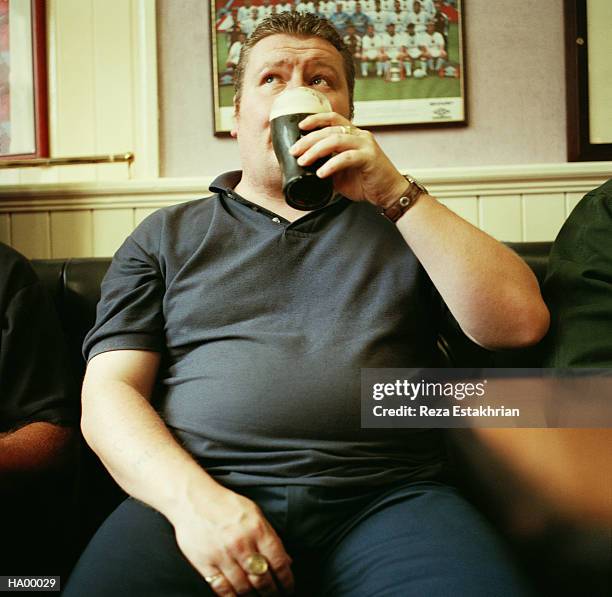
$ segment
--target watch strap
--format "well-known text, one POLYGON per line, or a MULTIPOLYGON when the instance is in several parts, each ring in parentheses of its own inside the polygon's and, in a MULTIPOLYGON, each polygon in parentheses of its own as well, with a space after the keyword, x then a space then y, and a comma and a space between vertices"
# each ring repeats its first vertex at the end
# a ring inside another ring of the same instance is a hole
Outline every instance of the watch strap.
POLYGON ((394 223, 411 208, 423 192, 427 195, 427 191, 424 186, 417 182, 415 179, 408 175, 404 176, 408 182, 410 184, 400 198, 388 207, 382 210, 381 214, 394 223))

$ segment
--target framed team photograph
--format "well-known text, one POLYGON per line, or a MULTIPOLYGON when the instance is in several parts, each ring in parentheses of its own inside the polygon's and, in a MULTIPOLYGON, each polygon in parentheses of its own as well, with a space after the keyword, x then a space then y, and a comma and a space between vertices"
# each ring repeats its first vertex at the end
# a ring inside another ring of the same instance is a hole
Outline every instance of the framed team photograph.
POLYGON ((214 119, 215 134, 226 134, 231 130, 233 118, 233 75, 244 41, 265 17, 287 11, 307 12, 329 20, 341 36, 353 55, 355 68, 355 125, 362 127, 466 124, 463 18, 462 0, 211 0, 211 50, 213 71, 214 119))
POLYGON ((18 1, 0 0, 0 160, 48 157, 47 75, 46 62, 45 6, 44 0, 22 0, 18 1))

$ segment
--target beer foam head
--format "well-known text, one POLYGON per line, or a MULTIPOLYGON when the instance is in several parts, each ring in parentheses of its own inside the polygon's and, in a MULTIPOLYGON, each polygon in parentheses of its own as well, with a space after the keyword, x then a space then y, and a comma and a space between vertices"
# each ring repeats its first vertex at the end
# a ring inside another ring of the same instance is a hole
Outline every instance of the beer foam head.
POLYGON ((287 90, 280 94, 273 103, 270 115, 270 120, 288 114, 311 114, 323 112, 331 112, 332 108, 328 98, 322 93, 314 89, 305 87, 300 87, 287 90))

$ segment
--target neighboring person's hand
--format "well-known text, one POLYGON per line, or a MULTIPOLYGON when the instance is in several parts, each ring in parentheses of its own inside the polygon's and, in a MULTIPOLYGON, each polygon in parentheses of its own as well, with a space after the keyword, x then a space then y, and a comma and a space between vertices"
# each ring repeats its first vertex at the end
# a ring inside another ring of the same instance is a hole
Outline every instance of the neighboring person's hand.
POLYGON ((216 594, 221 597, 249 594, 255 591, 262 596, 292 594, 294 587, 294 580, 290 567, 292 560, 285 550, 280 539, 259 508, 253 501, 219 485, 217 492, 193 492, 186 504, 182 505, 171 521, 175 529, 177 544, 185 556, 205 579, 216 594), (261 554, 269 564, 267 572, 257 575, 248 573, 249 559, 254 554, 261 554))
POLYGON ((328 161, 317 170, 317 175, 323 178, 333 176, 334 187, 337 192, 352 200, 366 200, 380 207, 387 207, 398 199, 407 188, 407 182, 379 146, 375 138, 370 132, 355 127, 348 119, 334 112, 329 112, 310 115, 300 122, 300 128, 305 131, 312 131, 293 144, 291 152, 294 156, 300 156, 298 162, 303 166, 309 165, 319 159, 331 156, 328 161))

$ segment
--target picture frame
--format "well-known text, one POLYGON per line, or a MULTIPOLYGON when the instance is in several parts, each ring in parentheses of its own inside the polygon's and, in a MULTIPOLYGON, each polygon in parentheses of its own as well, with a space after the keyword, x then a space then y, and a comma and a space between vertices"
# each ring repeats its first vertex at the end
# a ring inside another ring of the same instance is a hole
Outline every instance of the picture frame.
POLYGON ((49 157, 48 120, 45 1, 41 0, 19 1, 0 0, 0 160, 23 159, 49 157))
POLYGON ((608 0, 565 0, 566 92, 567 116, 567 141, 568 161, 599 161, 612 160, 612 116, 609 109, 612 104, 612 91, 609 85, 612 69, 609 63, 609 57, 612 53, 612 38, 608 35, 612 24, 612 6, 608 0))
POLYGON ((260 12, 291 10, 313 12, 329 18, 343 38, 348 35, 349 46, 355 55, 355 113, 353 121, 358 127, 414 127, 463 126, 467 125, 464 19, 464 0, 332 0, 328 1, 303 0, 210 0, 210 29, 213 84, 214 135, 228 135, 233 123, 233 71, 240 48, 235 44, 249 34, 261 19, 260 12), (431 48, 428 55, 416 49, 427 30, 427 23, 433 15, 436 23, 433 33, 440 34, 425 39, 431 48), (346 17, 330 16, 334 9, 344 13, 346 17), (354 16, 358 11, 357 6, 369 21, 354 16), (438 53, 441 38, 446 55, 438 53), (373 36, 368 30, 368 23, 374 28, 373 36), (388 27, 389 21, 394 23, 393 30, 388 27), (413 21, 412 32, 407 26, 413 21))

